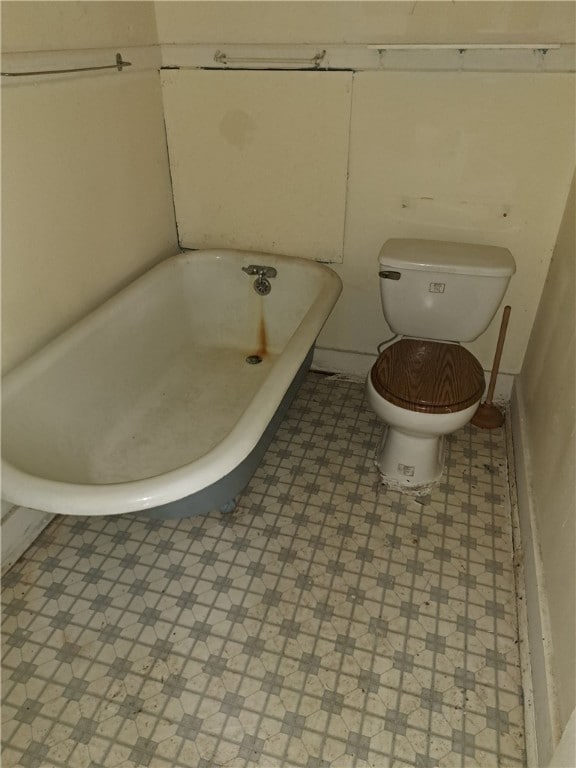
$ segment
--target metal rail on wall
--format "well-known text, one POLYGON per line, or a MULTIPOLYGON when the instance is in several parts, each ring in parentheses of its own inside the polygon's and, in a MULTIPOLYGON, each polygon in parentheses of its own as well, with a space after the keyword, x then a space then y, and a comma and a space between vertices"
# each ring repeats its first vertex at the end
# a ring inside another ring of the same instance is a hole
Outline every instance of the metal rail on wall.
POLYGON ((17 77, 60 74, 99 70, 114 69, 120 72, 126 67, 132 66, 131 62, 123 61, 121 53, 116 53, 116 63, 107 65, 63 69, 51 70, 46 70, 19 72, 0 72, 1 76, 6 77, 17 77))
POLYGON ((326 50, 322 50, 310 58, 255 57, 232 57, 219 50, 214 54, 214 61, 225 66, 237 64, 278 64, 310 66, 314 68, 319 68, 323 62, 326 55, 326 50))

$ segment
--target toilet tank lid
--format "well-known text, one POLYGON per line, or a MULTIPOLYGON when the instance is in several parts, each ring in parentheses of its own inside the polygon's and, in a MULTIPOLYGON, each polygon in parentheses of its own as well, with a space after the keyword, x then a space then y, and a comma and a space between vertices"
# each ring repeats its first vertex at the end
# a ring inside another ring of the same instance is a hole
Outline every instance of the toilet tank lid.
POLYGON ((380 266, 387 266, 408 270, 426 270, 459 274, 472 274, 498 277, 514 275, 516 264, 510 251, 506 248, 494 246, 422 239, 404 239, 396 238, 387 240, 380 250, 379 259, 380 266))

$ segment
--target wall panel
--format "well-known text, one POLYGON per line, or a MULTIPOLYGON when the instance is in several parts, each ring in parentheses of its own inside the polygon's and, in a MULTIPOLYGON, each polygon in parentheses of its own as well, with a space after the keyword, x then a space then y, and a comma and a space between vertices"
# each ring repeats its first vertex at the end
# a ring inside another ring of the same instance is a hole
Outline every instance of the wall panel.
POLYGON ((162 72, 165 112, 176 213, 181 245, 192 248, 227 247, 265 251, 332 261, 342 261, 350 112, 351 72, 273 72, 170 70, 162 72))

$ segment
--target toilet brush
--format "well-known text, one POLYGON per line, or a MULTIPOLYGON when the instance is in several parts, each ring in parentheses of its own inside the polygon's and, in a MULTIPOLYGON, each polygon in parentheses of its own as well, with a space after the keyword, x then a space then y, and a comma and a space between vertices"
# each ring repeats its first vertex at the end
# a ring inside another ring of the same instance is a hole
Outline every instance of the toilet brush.
POLYGON ((471 420, 472 424, 480 428, 489 429, 500 427, 504 422, 504 415, 500 409, 491 402, 493 396, 505 338, 511 307, 505 306, 502 319, 493 363, 487 395, 486 401, 480 404, 475 414, 471 420))

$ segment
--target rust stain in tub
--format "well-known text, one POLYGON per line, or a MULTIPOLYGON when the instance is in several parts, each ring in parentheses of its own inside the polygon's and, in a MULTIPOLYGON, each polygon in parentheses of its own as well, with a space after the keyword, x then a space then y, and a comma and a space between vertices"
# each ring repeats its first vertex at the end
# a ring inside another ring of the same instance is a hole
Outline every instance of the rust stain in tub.
POLYGON ((268 353, 268 343, 266 326, 264 314, 264 307, 261 296, 260 303, 260 316, 258 328, 258 346, 255 352, 246 357, 246 362, 253 365, 261 363, 268 353))
POLYGON ((264 306, 261 298, 260 307, 259 337, 259 346, 256 354, 262 357, 267 356, 267 348, 268 344, 267 335, 266 325, 264 315, 264 306))

